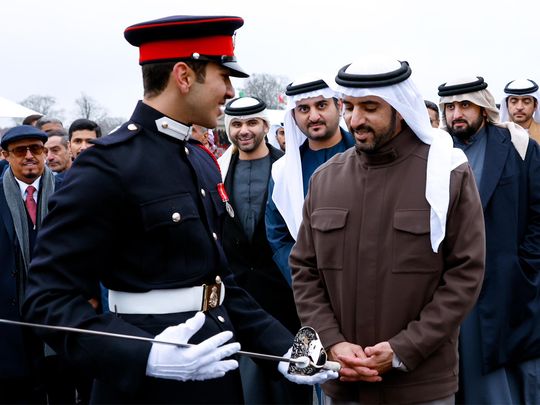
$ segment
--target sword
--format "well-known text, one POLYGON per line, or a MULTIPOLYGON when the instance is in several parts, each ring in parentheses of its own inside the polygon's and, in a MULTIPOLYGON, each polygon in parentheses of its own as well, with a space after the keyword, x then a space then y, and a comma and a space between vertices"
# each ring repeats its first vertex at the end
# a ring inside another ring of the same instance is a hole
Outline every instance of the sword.
MULTIPOLYGON (((132 335, 84 329, 72 327, 47 325, 27 322, 9 320, 0 318, 0 324, 5 324, 21 326, 68 332, 80 333, 124 339, 142 341, 153 343, 165 344, 183 348, 188 348, 196 345, 195 344, 174 342, 132 335)), ((295 364, 296 367, 303 368, 310 366, 323 369, 339 371, 339 363, 328 361, 322 366, 317 365, 306 356, 295 358, 289 358, 281 356, 244 351, 238 351, 237 354, 255 358, 277 361, 282 361, 295 364)))

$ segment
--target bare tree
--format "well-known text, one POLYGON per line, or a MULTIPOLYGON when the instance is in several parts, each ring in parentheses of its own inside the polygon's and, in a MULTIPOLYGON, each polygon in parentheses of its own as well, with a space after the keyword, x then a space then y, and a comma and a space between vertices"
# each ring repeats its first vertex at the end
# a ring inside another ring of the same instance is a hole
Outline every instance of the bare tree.
POLYGON ((284 97, 285 89, 288 81, 285 77, 279 76, 275 76, 264 73, 262 74, 252 74, 249 79, 248 78, 244 89, 239 95, 252 96, 257 97, 265 102, 268 108, 273 109, 285 109, 284 97))
POLYGON ((24 106, 40 113, 47 116, 55 118, 62 119, 63 117, 63 110, 54 108, 56 104, 56 100, 54 97, 45 95, 31 95, 26 98, 19 103, 24 106))
POLYGON ((85 94, 86 93, 81 93, 81 95, 78 99, 74 100, 78 107, 78 118, 84 118, 89 119, 95 121, 99 121, 107 115, 105 109, 95 100, 91 97, 85 94))
POLYGON ((96 122, 100 126, 103 135, 106 135, 127 120, 121 117, 112 117, 108 115, 108 111, 94 99, 82 92, 81 95, 78 99, 74 100, 78 107, 77 118, 85 118, 96 122))
POLYGON ((118 127, 126 121, 127 120, 121 117, 113 117, 105 116, 97 122, 100 127, 102 131, 102 134, 105 135, 109 134, 110 132, 118 127))

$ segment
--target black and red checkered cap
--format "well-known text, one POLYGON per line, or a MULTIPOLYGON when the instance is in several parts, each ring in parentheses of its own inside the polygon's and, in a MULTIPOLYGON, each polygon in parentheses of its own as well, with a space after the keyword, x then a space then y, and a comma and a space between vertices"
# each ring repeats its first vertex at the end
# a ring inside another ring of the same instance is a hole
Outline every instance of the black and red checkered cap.
POLYGON ((180 60, 204 60, 213 61, 229 69, 231 76, 240 77, 246 77, 250 76, 238 65, 234 52, 234 39, 235 31, 245 23, 241 17, 229 16, 188 16, 182 15, 168 17, 136 24, 128 27, 123 34, 130 44, 139 47, 140 54, 139 63, 143 64, 180 60))

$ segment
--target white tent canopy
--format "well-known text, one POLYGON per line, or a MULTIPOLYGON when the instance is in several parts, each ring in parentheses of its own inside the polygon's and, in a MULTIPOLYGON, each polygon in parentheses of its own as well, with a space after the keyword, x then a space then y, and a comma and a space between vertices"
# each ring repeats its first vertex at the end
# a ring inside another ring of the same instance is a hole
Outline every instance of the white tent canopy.
POLYGON ((35 114, 41 114, 37 112, 23 106, 0 96, 0 118, 23 118, 35 114))

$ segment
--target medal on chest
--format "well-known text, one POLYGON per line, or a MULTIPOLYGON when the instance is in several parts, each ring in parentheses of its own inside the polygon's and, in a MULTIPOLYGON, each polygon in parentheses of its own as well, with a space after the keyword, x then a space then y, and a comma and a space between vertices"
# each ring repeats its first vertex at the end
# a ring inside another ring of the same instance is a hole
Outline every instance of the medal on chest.
POLYGON ((225 189, 224 183, 221 183, 217 184, 217 189, 222 201, 225 205, 226 210, 229 216, 232 218, 235 216, 234 211, 230 203, 229 202, 229 198, 227 193, 225 189))

